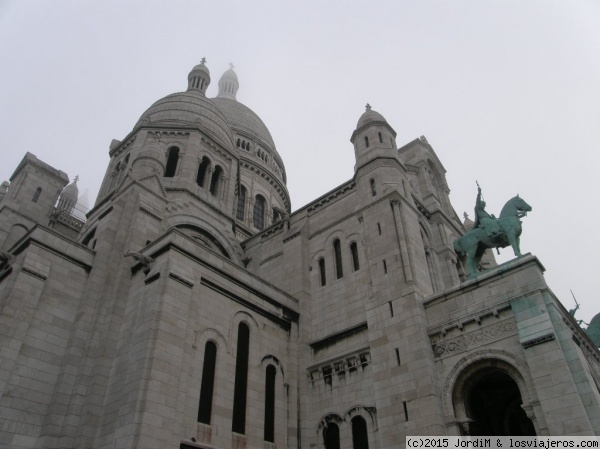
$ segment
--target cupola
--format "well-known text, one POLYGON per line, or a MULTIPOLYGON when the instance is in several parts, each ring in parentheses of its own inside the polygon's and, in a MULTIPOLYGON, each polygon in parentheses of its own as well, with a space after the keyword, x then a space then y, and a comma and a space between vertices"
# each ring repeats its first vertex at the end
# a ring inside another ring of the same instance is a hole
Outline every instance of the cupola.
POLYGON ((230 64, 230 69, 225 72, 222 76, 218 83, 219 91, 217 98, 225 98, 229 99, 236 100, 236 95, 239 88, 239 84, 237 75, 233 69, 234 68, 233 64, 230 64))
POLYGON ((195 66, 189 74, 188 77, 188 91, 194 90, 199 91, 205 94, 207 88, 210 83, 210 74, 208 69, 205 64, 206 62, 206 58, 202 58, 201 63, 195 66))
POLYGON ((78 197, 78 188, 77 186, 78 176, 76 176, 73 182, 66 186, 61 193, 59 197, 58 205, 58 209, 67 211, 67 212, 71 213, 77 203, 78 197))

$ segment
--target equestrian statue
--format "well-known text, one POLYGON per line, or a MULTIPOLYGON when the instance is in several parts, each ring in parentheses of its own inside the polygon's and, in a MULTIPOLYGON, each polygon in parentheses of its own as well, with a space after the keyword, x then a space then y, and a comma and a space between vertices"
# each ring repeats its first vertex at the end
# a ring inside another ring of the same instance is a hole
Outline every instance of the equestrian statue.
POLYGON ((481 189, 477 183, 478 192, 475 209, 475 221, 473 227, 460 238, 454 242, 454 249, 461 259, 466 257, 466 269, 469 277, 476 277, 479 273, 479 264, 486 249, 491 248, 504 248, 510 245, 517 257, 521 257, 520 244, 520 237, 522 230, 520 219, 533 209, 518 195, 509 200, 502 209, 498 218, 485 211, 486 204, 482 197, 481 189))

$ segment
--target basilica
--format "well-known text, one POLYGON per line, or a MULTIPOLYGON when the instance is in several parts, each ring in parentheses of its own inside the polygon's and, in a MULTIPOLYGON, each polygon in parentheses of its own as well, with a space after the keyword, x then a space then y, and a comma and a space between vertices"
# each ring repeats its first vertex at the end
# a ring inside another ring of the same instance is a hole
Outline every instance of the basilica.
POLYGON ((444 166, 425 136, 398 144, 393 126, 369 105, 348 128, 356 163, 346 182, 292 213, 285 165, 267 126, 254 111, 237 100, 238 77, 232 67, 219 78, 217 97, 207 98, 210 74, 204 60, 187 75, 187 89, 160 99, 143 112, 128 134, 108 145, 110 158, 96 202, 88 212, 79 210, 77 180, 28 152, 0 190, 0 446, 7 448, 84 449, 225 449, 366 449, 403 448, 408 435, 600 435, 600 352, 546 284, 540 259, 528 253, 498 266, 490 253, 470 268, 454 244, 474 223, 459 220, 450 202, 444 166))

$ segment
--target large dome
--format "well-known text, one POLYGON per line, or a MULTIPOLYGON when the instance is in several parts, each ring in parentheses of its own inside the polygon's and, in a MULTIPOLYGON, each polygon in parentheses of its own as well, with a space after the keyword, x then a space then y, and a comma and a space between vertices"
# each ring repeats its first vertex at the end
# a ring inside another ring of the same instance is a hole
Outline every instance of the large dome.
POLYGON ((205 97, 204 93, 198 90, 188 90, 188 91, 169 95, 159 100, 143 113, 135 127, 148 123, 152 125, 199 127, 224 147, 230 148, 234 146, 233 135, 226 118, 219 108, 210 100, 205 97))
POLYGON ((213 103, 218 106, 223 113, 236 137, 236 146, 251 152, 257 158, 256 162, 273 173, 286 183, 286 176, 283 161, 277 151, 272 137, 267 127, 257 114, 245 105, 237 101, 236 96, 239 86, 238 78, 231 64, 231 68, 224 73, 219 82, 219 92, 216 98, 212 99, 213 103), (254 142, 252 149, 243 142, 247 139, 254 142))
POLYGON ((275 152, 275 144, 269 131, 263 121, 249 108, 236 100, 218 97, 211 99, 224 114, 232 128, 250 136, 260 139, 275 152))

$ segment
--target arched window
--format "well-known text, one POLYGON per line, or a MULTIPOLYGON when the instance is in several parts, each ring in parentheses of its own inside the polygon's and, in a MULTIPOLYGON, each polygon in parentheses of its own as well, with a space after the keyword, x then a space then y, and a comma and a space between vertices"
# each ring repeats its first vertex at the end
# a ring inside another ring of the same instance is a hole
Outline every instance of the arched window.
POLYGON ((222 169, 220 166, 216 166, 216 167, 212 175, 210 186, 210 192, 213 196, 217 196, 217 195, 219 188, 219 182, 222 176, 222 169))
POLYGON ((206 178, 206 174, 210 165, 210 161, 206 156, 202 158, 202 159, 198 169, 196 182, 200 187, 204 187, 205 180, 206 178))
POLYGON ((351 421, 352 425, 352 429, 353 449, 369 449, 368 439, 367 426, 366 422, 363 417, 359 416, 355 416, 351 421))
POLYGON ((378 134, 380 143, 383 143, 383 139, 382 134, 380 131, 378 134))
POLYGON ((167 163, 164 176, 167 177, 172 177, 175 175, 177 167, 179 156, 179 148, 175 147, 171 147, 168 151, 167 163))
POLYGON ((375 181, 374 179, 371 179, 370 182, 372 196, 376 196, 377 194, 376 188, 375 181))
POLYGON ((245 187, 241 185, 238 198, 237 205, 236 218, 241 221, 244 221, 245 217, 245 211, 246 195, 247 191, 245 187))
POLYGON ((198 415, 197 421, 209 425, 210 425, 211 421, 212 407, 214 387, 216 361, 217 349, 215 343, 211 341, 208 341, 205 346, 204 361, 203 366, 201 386, 198 415))
POLYGON ((245 434, 246 412, 248 373, 249 349, 249 327, 244 323, 240 323, 238 327, 237 352, 236 357, 235 379, 234 392, 232 431, 241 434, 245 434))
POLYGON ((265 406, 264 429, 264 440, 268 442, 274 443, 275 412, 275 389, 276 369, 274 365, 270 365, 266 368, 265 391, 265 406))
POLYGON ((265 205, 266 201, 265 198, 260 195, 256 195, 253 212, 253 221, 254 227, 260 230, 264 229, 265 221, 265 205))
POLYGON ((357 243, 353 241, 350 245, 350 248, 352 257, 353 267, 354 271, 356 271, 360 269, 358 253, 357 243))
POLYGON ((32 198, 32 202, 37 203, 38 200, 41 193, 42 189, 41 187, 38 187, 35 192, 32 198))
POLYGON ((318 262, 319 266, 319 270, 321 286, 327 285, 326 284, 326 279, 325 262, 324 258, 320 258, 318 262))
POLYGON ((339 428, 336 423, 329 423, 323 431, 323 437, 324 441, 325 449, 340 449, 340 445, 339 428))
POLYGON ((365 141, 365 146, 368 147, 369 147, 369 141, 368 136, 366 136, 364 137, 365 141))
POLYGON ((342 259, 341 252, 341 248, 340 241, 339 239, 335 239, 333 243, 336 273, 337 280, 344 276, 343 275, 342 259))

